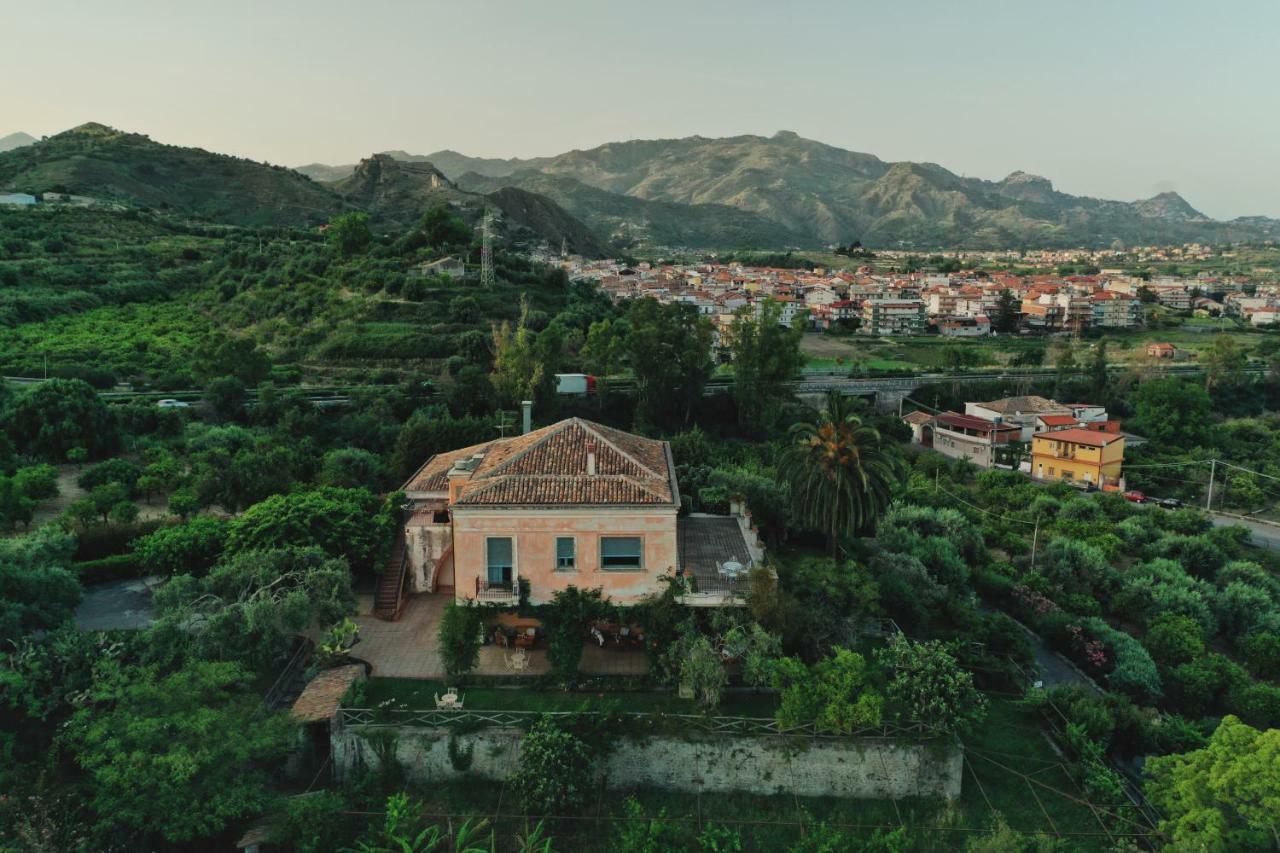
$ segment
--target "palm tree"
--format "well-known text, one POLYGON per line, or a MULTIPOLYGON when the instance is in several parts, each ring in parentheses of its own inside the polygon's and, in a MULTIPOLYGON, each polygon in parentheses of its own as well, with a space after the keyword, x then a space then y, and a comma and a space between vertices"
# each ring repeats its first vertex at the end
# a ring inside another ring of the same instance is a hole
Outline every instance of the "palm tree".
POLYGON ((900 479, 901 457, 874 428, 864 423, 855 411, 851 399, 831 390, 828 395, 825 408, 814 419, 796 424, 790 429, 795 442, 783 458, 783 469, 791 486, 791 498, 797 520, 827 535, 829 555, 835 556, 838 538, 850 535, 875 520, 889 503, 893 489, 900 479))

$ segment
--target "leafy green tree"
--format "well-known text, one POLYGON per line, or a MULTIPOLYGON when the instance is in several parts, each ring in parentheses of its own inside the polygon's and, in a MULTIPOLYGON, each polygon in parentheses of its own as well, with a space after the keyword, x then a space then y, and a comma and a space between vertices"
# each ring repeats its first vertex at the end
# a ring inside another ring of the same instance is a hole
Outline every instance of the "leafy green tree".
POLYGON ((1205 388, 1210 391, 1216 387, 1227 385, 1240 385, 1244 380, 1248 357, 1246 352, 1233 337, 1226 335, 1216 335, 1205 356, 1204 366, 1205 374, 1205 388))
POLYGON ((1160 827, 1170 840, 1168 850, 1259 851, 1275 849, 1278 829, 1276 823, 1280 798, 1280 729, 1260 731, 1242 723, 1236 716, 1225 716, 1206 747, 1186 753, 1148 758, 1146 767, 1150 780, 1147 785, 1148 796, 1169 817, 1160 827))
MULTIPOLYGON (((369 829, 356 839, 354 847, 344 848, 342 853, 430 853, 448 851, 456 853, 492 853, 496 848, 493 835, 485 818, 474 823, 469 819, 465 820, 454 830, 451 825, 443 829, 437 825, 425 825, 422 803, 411 801, 407 794, 401 793, 388 797, 382 823, 369 829)), ((544 851, 534 847, 529 853, 549 853, 549 845, 544 851)))
POLYGON ((812 722, 821 730, 837 734, 853 734, 863 729, 880 725, 884 708, 884 698, 874 687, 873 674, 865 659, 857 653, 837 646, 831 656, 823 659, 808 668, 796 658, 782 658, 774 664, 773 682, 782 692, 777 718, 781 727, 792 728, 812 722))
POLYGON ((125 487, 128 494, 132 495, 138 480, 141 475, 141 469, 134 463, 128 460, 120 458, 114 458, 92 466, 82 472, 77 479, 77 484, 82 489, 90 491, 98 486, 110 483, 117 483, 125 487))
POLYGON ((487 372, 476 365, 468 364, 460 368, 445 389, 444 394, 450 413, 457 418, 465 418, 484 415, 492 411, 495 406, 494 390, 487 372))
POLYGON ((36 502, 23 493, 16 478, 5 477, 0 473, 0 523, 7 529, 11 529, 17 522, 27 526, 34 516, 36 502))
POLYGON ((1078 369, 1078 363, 1073 345, 1069 342, 1064 342, 1058 349, 1054 362, 1056 374, 1055 379, 1055 393, 1063 389, 1066 383, 1071 379, 1071 375, 1078 369))
POLYGON ((0 643, 10 642, 34 631, 53 629, 70 621, 81 598, 81 587, 69 564, 75 547, 75 538, 52 525, 47 525, 34 532, 23 536, 0 540, 0 643))
POLYGON ((438 638, 441 660, 450 679, 463 677, 477 665, 481 643, 482 617, 479 609, 450 600, 447 604, 438 627, 438 638))
POLYGON ((1163 665, 1171 666, 1186 662, 1199 656, 1204 650, 1204 641, 1199 623, 1189 616, 1173 613, 1165 613, 1158 616, 1152 621, 1144 638, 1144 644, 1155 660, 1163 665))
POLYGON ((900 479, 901 457, 875 428, 862 422, 850 399, 832 391, 828 396, 825 408, 813 419, 795 424, 791 429, 792 445, 783 457, 783 472, 790 484, 795 518, 801 523, 826 535, 829 555, 835 556, 839 540, 873 524, 888 504, 894 487, 900 479))
POLYGON ((55 497, 59 494, 58 471, 54 466, 47 464, 39 464, 18 469, 13 476, 14 484, 18 491, 24 496, 35 501, 45 500, 55 497))
POLYGON ((418 224, 418 228, 427 245, 436 247, 457 246, 466 246, 471 242, 472 231, 454 212, 448 204, 441 204, 428 209, 423 215, 418 224))
POLYGON ((1011 334, 1017 331, 1020 312, 1020 306, 1017 299, 1008 288, 1003 288, 998 295, 995 310, 992 318, 992 327, 994 331, 1004 334, 1011 334))
POLYGON ((388 552, 396 525, 395 510, 390 498, 387 502, 365 489, 326 488, 273 496, 252 506, 231 522, 226 548, 230 553, 291 547, 317 546, 328 554, 345 558, 353 569, 368 570, 380 564, 388 552))
POLYGON ((247 386, 256 386, 266 380, 270 373, 271 365, 269 357, 248 337, 233 337, 222 334, 212 334, 202 340, 197 349, 193 361, 194 372, 202 381, 209 382, 216 379, 233 378, 247 386))
POLYGON ((590 623, 605 616, 609 609, 600 589, 584 589, 572 585, 554 593, 551 603, 547 606, 544 619, 548 633, 548 658, 555 673, 564 683, 576 680, 584 642, 590 623))
POLYGON ((319 481, 321 485, 343 488, 363 488, 375 493, 381 486, 383 467, 381 461, 376 454, 359 448, 341 448, 327 452, 322 459, 319 481))
POLYGON ((493 330, 493 344, 494 359, 491 382, 501 405, 515 407, 525 400, 539 402, 538 393, 544 386, 547 364, 537 348, 537 336, 528 326, 529 308, 528 302, 525 298, 521 304, 521 314, 515 328, 507 321, 493 330))
POLYGON ((275 493, 287 491, 300 476, 310 461, 306 456, 308 446, 280 442, 270 435, 256 433, 239 426, 216 426, 191 435, 188 442, 192 473, 192 486, 201 506, 219 505, 230 512, 236 512, 275 493))
POLYGON ((328 626, 355 610, 350 571, 344 559, 330 556, 317 547, 280 547, 267 550, 245 550, 225 557, 202 578, 179 574, 155 593, 156 608, 165 624, 183 630, 191 637, 197 655, 212 660, 232 660, 258 665, 266 664, 284 652, 295 635, 313 625, 328 626))
POLYGON ((108 482, 94 488, 88 495, 88 499, 104 524, 108 521, 111 513, 118 505, 129 501, 129 493, 125 486, 117 482, 108 482))
POLYGON ((397 434, 392 455, 392 467, 397 478, 408 477, 435 454, 470 446, 493 440, 497 436, 491 420, 474 417, 454 417, 436 407, 414 411, 397 434))
POLYGON ((116 449, 119 443, 118 429, 114 418, 95 390, 84 381, 76 379, 52 379, 34 386, 18 395, 4 413, 4 425, 15 446, 22 452, 51 460, 69 459, 69 452, 83 447, 87 458, 101 457, 116 449))
POLYGON ((164 677, 147 670, 129 670, 95 683, 90 699, 73 716, 61 738, 91 781, 91 804, 104 822, 177 845, 212 837, 232 824, 259 813, 270 797, 270 775, 293 743, 294 727, 284 714, 260 718, 260 697, 249 689, 253 676, 235 663, 197 662, 164 677))
POLYGON ((224 421, 242 420, 247 399, 247 391, 243 382, 232 376, 218 377, 209 382, 204 391, 204 400, 217 420, 224 421))
POLYGON ((1097 394, 1101 394, 1108 388, 1108 374, 1107 370, 1108 358, 1107 340, 1102 340, 1094 347, 1090 367, 1090 381, 1093 391, 1097 394))
POLYGON ((798 316, 789 328, 781 323, 782 305, 775 300, 767 299, 758 304, 758 311, 749 305, 739 309, 729 330, 729 341, 734 376, 733 395, 738 407, 739 422, 756 434, 765 433, 775 425, 783 405, 792 398, 789 382, 797 375, 805 360, 799 348, 804 332, 803 318, 798 316))
POLYGON ((451 322, 466 325, 474 325, 482 319, 482 312, 478 302, 474 296, 465 295, 452 298, 448 304, 448 317, 451 322))
POLYGON ((130 500, 124 500, 118 502, 111 507, 108 514, 108 520, 112 523, 118 525, 127 525, 137 520, 140 513, 139 507, 130 500))
POLYGON ((589 745, 576 735, 558 726, 553 718, 544 716, 532 726, 521 742, 518 771, 512 784, 524 809, 530 814, 559 815, 575 814, 586 806, 595 787, 594 772, 595 760, 589 745))
POLYGON ((931 730, 947 732, 967 729, 979 722, 985 715, 987 704, 985 697, 975 689, 972 673, 962 668, 946 645, 939 641, 914 642, 896 633, 887 646, 877 651, 876 660, 893 674, 885 693, 891 707, 903 724, 922 723, 931 730))
POLYGON ((146 572, 167 577, 182 574, 201 576, 207 573, 222 555, 227 540, 229 523, 224 519, 206 516, 193 518, 181 524, 161 528, 135 541, 133 547, 135 557, 146 572))
POLYGON ((1133 431, 1153 442, 1171 449, 1188 449, 1202 445, 1207 437, 1207 430, 1213 411, 1213 404, 1205 389, 1199 385, 1174 378, 1147 381, 1139 385, 1133 396, 1135 414, 1129 424, 1133 431))
POLYGON ((691 625, 676 643, 668 649, 668 667, 678 672, 678 676, 681 686, 691 691, 696 701, 705 708, 713 708, 719 704, 721 693, 728 682, 728 677, 721 654, 712 644, 709 638, 691 625))
POLYGON ((702 397, 704 387, 713 370, 711 353, 712 333, 710 323, 691 306, 679 304, 663 305, 650 298, 632 300, 627 317, 631 329, 626 338, 627 361, 634 374, 638 418, 647 423, 674 429, 687 424, 695 406, 702 397))
POLYGON ((340 257, 350 257, 365 252, 372 243, 372 233, 369 226, 369 217, 366 213, 353 212, 336 217, 331 220, 326 231, 326 239, 340 257))
POLYGON ((607 318, 590 323, 580 354, 583 370, 596 377, 598 401, 603 405, 609 391, 609 377, 616 375, 622 370, 626 357, 626 326, 624 322, 607 318))

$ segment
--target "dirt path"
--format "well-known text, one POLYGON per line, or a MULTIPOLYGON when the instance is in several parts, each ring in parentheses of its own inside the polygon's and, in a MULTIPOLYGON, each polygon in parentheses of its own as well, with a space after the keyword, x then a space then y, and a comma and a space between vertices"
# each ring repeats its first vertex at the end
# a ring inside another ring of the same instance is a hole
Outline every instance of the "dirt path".
MULTIPOLYGON (((58 466, 58 496, 41 502, 36 507, 31 525, 33 529, 54 520, 64 512, 71 503, 87 494, 76 482, 85 466, 67 465, 58 466)), ((169 514, 167 496, 153 496, 150 506, 141 498, 135 501, 139 509, 139 519, 144 520, 164 517, 169 514)))

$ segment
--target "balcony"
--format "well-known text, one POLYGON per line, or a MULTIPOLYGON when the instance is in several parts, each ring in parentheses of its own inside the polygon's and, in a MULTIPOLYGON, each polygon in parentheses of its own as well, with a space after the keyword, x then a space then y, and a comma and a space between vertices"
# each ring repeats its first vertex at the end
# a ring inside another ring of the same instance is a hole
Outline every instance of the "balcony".
POLYGON ((519 579, 514 577, 511 581, 493 582, 484 578, 476 577, 475 597, 478 602, 489 604, 517 604, 519 600, 519 579))

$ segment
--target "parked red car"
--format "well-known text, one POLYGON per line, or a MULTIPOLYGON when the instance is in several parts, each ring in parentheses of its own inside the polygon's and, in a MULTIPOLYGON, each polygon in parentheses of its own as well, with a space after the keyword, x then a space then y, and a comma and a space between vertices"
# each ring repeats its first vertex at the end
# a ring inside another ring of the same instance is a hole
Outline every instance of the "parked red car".
POLYGON ((1124 498, 1132 502, 1139 503, 1145 503, 1147 500, 1147 496, 1140 491, 1135 490, 1131 490, 1124 493, 1124 498))

